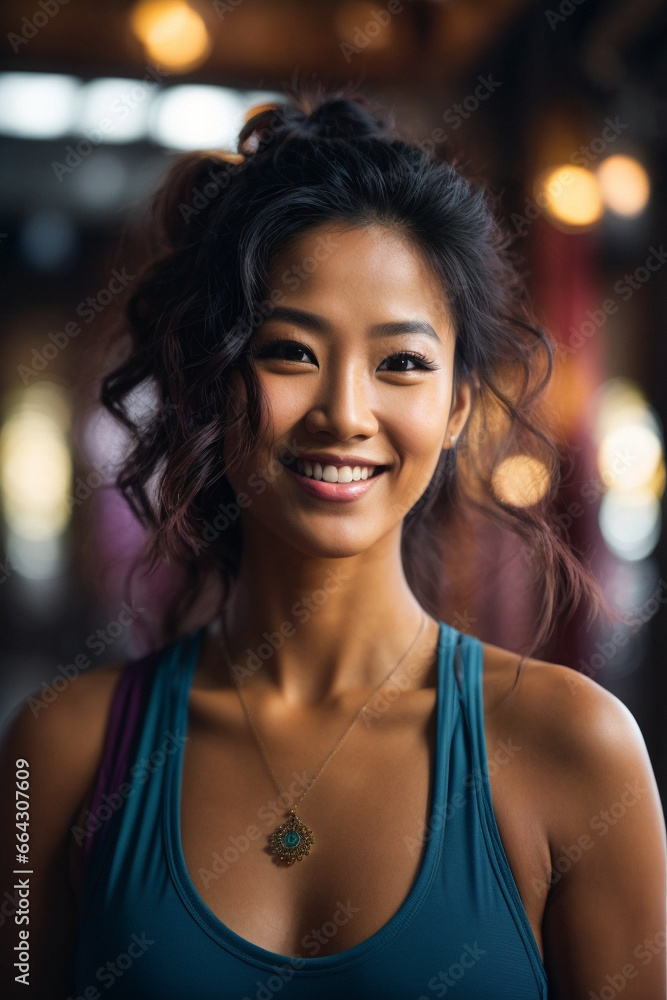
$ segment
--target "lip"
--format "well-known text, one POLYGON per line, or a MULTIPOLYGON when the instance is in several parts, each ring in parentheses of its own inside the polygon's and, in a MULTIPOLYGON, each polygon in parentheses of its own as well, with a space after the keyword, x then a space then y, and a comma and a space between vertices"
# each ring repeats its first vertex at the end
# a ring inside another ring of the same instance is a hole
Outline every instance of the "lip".
POLYGON ((322 480, 316 480, 302 475, 289 466, 285 466, 286 472, 299 483, 302 488, 310 495, 322 499, 332 501, 353 501, 366 494, 381 477, 385 474, 385 470, 365 480, 352 481, 351 483, 329 483, 322 480))

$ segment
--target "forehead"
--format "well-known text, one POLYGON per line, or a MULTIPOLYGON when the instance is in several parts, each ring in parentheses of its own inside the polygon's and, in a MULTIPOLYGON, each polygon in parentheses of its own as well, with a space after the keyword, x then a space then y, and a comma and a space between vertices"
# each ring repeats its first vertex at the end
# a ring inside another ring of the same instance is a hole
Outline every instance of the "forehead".
POLYGON ((346 322, 351 319, 370 324, 383 319, 427 319, 441 335, 450 329, 450 316, 443 289, 428 262, 414 245, 397 231, 378 224, 354 228, 350 224, 330 222, 302 233, 274 258, 269 272, 269 287, 282 293, 285 302, 319 311, 334 321, 346 322))

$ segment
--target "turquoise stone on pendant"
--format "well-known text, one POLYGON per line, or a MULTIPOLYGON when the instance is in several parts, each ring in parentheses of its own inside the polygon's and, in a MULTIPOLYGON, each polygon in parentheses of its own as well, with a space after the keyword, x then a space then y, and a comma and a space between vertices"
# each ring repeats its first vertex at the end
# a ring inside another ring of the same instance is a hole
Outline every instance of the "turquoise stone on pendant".
POLYGON ((300 861, 304 856, 309 854, 310 848, 315 842, 312 831, 299 820, 295 813, 292 809, 287 818, 269 837, 269 843, 273 854, 278 856, 280 861, 290 865, 296 860, 300 861))

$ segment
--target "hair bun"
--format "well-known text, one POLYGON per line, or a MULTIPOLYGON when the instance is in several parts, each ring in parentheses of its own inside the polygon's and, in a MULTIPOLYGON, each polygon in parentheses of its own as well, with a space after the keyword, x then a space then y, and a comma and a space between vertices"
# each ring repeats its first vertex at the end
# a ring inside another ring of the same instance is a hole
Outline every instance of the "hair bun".
POLYGON ((251 110, 239 135, 237 149, 246 156, 254 154, 263 146, 285 141, 293 137, 355 140, 371 138, 389 138, 394 124, 377 116, 364 96, 352 93, 321 94, 318 98, 299 97, 295 101, 260 106, 251 110))
POLYGON ((347 139, 381 137, 388 132, 387 122, 375 115, 365 98, 359 95, 355 97, 333 96, 326 99, 307 117, 308 129, 315 129, 317 134, 325 138, 340 138, 347 139))

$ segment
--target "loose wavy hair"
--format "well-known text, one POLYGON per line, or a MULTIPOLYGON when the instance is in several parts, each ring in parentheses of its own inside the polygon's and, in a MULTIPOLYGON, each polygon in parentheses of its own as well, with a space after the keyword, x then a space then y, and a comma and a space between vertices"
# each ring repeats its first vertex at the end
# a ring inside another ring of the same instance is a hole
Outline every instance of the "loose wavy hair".
POLYGON ((418 600, 434 617, 441 618, 455 539, 465 539, 459 527, 474 510, 519 536, 534 577, 542 586, 543 613, 532 638, 531 652, 547 640, 558 617, 584 600, 595 611, 605 604, 598 583, 562 535, 550 510, 559 482, 560 450, 540 402, 554 363, 549 337, 532 317, 507 234, 500 225, 492 193, 465 175, 461 167, 401 138, 390 115, 350 87, 331 92, 301 90, 282 102, 255 108, 238 135, 237 152, 201 151, 182 154, 171 166, 149 209, 154 251, 126 304, 125 323, 129 353, 101 382, 101 403, 130 431, 131 446, 115 483, 148 533, 144 557, 152 569, 161 558, 185 569, 183 587, 165 616, 163 636, 172 637, 213 573, 227 596, 240 567, 243 545, 240 511, 226 473, 252 451, 264 409, 249 345, 253 330, 267 318, 275 301, 265 298, 270 264, 298 236, 325 223, 388 226, 417 249, 436 275, 455 328, 454 382, 469 378, 473 392, 472 412, 455 448, 443 451, 429 486, 403 517, 402 554, 405 575, 418 600), (536 503, 511 503, 498 486, 498 471, 504 459, 521 455, 543 480, 536 503), (235 424, 241 427, 244 452, 223 463, 224 438, 235 424), (151 390, 156 405, 140 418, 130 404, 134 390, 151 390), (231 388, 231 370, 241 373, 248 402, 241 407, 231 388))

